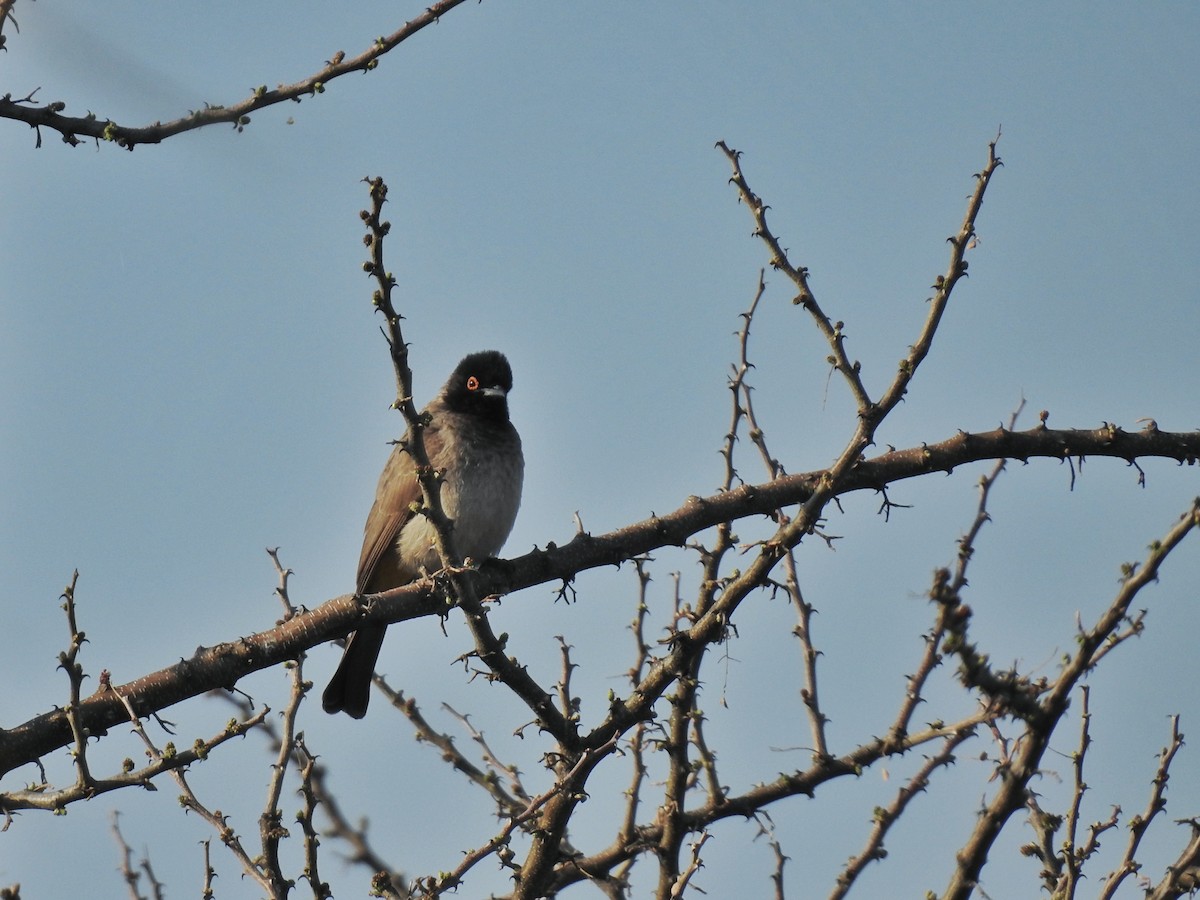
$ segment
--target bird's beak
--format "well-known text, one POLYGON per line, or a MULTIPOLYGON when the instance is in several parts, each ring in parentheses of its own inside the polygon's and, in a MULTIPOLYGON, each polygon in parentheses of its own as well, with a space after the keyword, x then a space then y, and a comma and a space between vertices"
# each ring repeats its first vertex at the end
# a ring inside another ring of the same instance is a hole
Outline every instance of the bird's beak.
POLYGON ((492 386, 490 387, 485 387, 480 389, 480 393, 489 398, 502 398, 506 397, 506 391, 501 386, 492 386))

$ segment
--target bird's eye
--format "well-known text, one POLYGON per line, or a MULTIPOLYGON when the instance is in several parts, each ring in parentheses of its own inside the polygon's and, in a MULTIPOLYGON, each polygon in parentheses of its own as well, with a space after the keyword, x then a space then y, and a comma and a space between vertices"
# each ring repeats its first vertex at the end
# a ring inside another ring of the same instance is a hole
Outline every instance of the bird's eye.
POLYGON ((476 376, 470 376, 467 381, 466 386, 469 391, 475 391, 479 389, 480 383, 476 376))

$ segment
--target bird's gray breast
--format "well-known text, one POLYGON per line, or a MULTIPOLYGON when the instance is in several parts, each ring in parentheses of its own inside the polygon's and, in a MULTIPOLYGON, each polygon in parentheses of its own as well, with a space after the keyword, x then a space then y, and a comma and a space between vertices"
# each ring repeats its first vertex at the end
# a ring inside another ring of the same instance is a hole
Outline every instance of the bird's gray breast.
MULTIPOLYGON (((454 523, 453 544, 460 557, 478 562, 498 554, 511 531, 519 508, 523 481, 523 457, 519 436, 510 423, 479 422, 476 418, 445 412, 441 414, 457 421, 440 422, 444 442, 432 464, 444 473, 440 497, 443 509, 454 523)), ((426 516, 417 516, 403 528, 398 544, 403 559, 420 561, 419 565, 431 572, 441 568, 435 545, 435 530, 426 516)))

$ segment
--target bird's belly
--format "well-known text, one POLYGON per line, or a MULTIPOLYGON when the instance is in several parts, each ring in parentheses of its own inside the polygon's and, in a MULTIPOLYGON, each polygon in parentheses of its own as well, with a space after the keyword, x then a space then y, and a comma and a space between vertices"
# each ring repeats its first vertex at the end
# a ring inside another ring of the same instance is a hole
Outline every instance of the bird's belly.
MULTIPOLYGON (((512 529, 520 502, 523 469, 519 456, 515 463, 498 460, 470 460, 457 471, 446 471, 440 497, 444 511, 454 524, 452 535, 455 550, 464 560, 469 559, 477 563, 498 553, 512 529)), ((436 530, 427 516, 417 515, 402 529, 397 544, 401 559, 417 561, 417 565, 432 573, 442 567, 436 548, 436 530)))

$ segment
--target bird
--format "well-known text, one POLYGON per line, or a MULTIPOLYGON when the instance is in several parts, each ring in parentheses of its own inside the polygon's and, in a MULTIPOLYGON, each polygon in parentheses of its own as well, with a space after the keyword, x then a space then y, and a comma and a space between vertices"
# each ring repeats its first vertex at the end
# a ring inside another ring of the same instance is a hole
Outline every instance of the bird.
MULTIPOLYGON (((511 532, 520 504, 525 467, 520 437, 509 416, 508 398, 513 382, 511 366, 502 352, 487 350, 466 355, 422 414, 424 446, 433 469, 441 474, 440 502, 452 525, 453 546, 463 559, 478 563, 498 553, 511 532)), ((366 521, 357 577, 357 594, 373 594, 401 586, 442 568, 433 523, 421 512, 422 498, 416 464, 404 441, 396 444, 380 476, 374 502, 366 521)), ((323 694, 322 705, 327 713, 344 712, 359 720, 366 714, 374 670, 387 625, 363 625, 348 637, 341 661, 323 694)))

